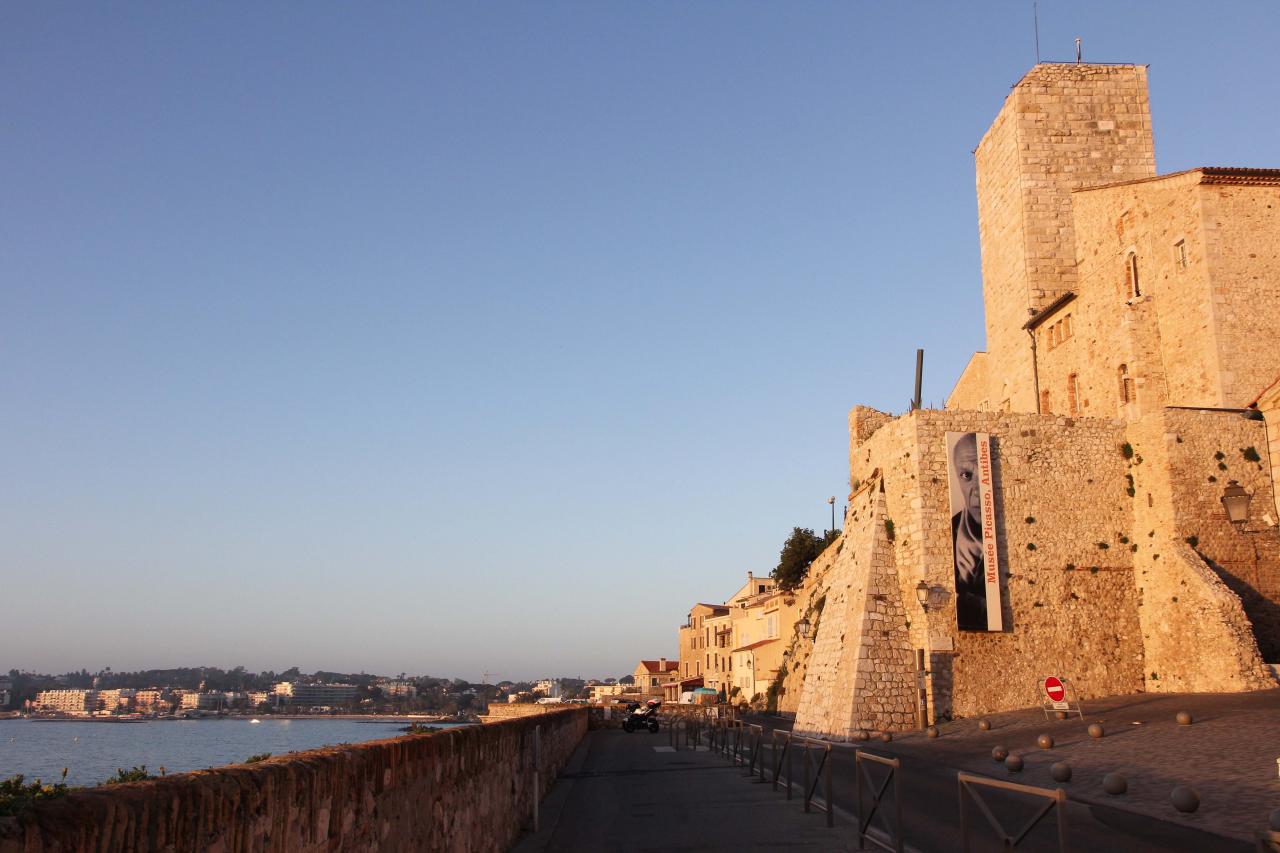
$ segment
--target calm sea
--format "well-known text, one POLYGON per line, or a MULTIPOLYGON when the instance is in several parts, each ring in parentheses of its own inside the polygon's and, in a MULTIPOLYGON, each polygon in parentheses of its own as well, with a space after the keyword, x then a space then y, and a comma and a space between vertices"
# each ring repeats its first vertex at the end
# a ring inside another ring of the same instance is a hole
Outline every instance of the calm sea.
POLYGON ((410 720, 360 721, 338 719, 276 720, 265 718, 258 724, 242 718, 132 722, 128 723, 47 722, 18 719, 0 719, 0 780, 21 773, 29 781, 40 778, 47 782, 59 781, 63 767, 68 768, 67 784, 82 786, 100 784, 118 770, 145 764, 149 772, 157 774, 162 766, 168 774, 241 762, 252 755, 268 752, 276 755, 344 743, 352 743, 398 736, 410 720))

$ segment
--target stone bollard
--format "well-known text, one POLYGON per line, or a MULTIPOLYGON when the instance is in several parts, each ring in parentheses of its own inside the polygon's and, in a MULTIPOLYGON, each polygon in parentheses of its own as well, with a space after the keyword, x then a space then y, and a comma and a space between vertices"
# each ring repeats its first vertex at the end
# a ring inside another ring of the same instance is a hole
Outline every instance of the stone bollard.
POLYGON ((1187 711, 1183 710, 1178 712, 1176 715, 1176 722, 1181 726, 1187 726, 1192 725, 1193 721, 1192 715, 1187 711))
POLYGON ((990 722, 984 719, 978 722, 978 726, 979 730, 984 731, 989 731, 991 727, 990 722))
POLYGON ((1191 813, 1196 811, 1200 804, 1200 798, 1195 790, 1187 786, 1179 786, 1174 788, 1171 794, 1171 800, 1173 805, 1179 812, 1186 813, 1191 813))
POLYGON ((1053 764, 1050 769, 1051 775, 1055 782, 1065 783, 1070 781, 1072 777, 1072 769, 1067 762, 1060 761, 1053 764))
POLYGON ((1052 749, 1054 745, 1054 740, 1049 734, 1040 734, 1037 739, 1037 744, 1041 749, 1046 750, 1052 749))
POLYGON ((991 754, 994 761, 999 762, 1003 762, 1009 755, 1008 751, 1003 745, 997 745, 992 749, 991 754))
POLYGON ((926 730, 926 734, 928 738, 933 739, 938 738, 940 733, 938 727, 930 725, 926 730))
POLYGON ((1102 738, 1105 733, 1103 726, 1098 723, 1093 723, 1089 725, 1087 730, 1090 737, 1096 739, 1102 738))
POLYGON ((1014 754, 1010 754, 1005 760, 1006 769, 1011 773, 1022 772, 1024 765, 1024 761, 1021 756, 1014 754))
POLYGON ((880 733, 879 738, 883 743, 888 743, 892 741, 892 736, 891 732, 885 731, 880 733))
POLYGON ((1127 778, 1122 774, 1118 772, 1108 773, 1104 778, 1103 783, 1104 790, 1111 795, 1120 795, 1127 792, 1127 778))

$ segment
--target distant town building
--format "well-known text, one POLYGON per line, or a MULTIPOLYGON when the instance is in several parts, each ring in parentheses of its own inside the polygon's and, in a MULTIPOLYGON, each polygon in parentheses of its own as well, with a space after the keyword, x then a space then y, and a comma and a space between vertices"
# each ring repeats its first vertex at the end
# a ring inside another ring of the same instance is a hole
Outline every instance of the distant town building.
POLYGON ((140 711, 150 711, 158 709, 162 705, 166 705, 170 704, 162 699, 164 691, 154 688, 135 690, 134 701, 135 708, 140 711))
POLYGON ((635 690, 645 696, 662 697, 664 685, 679 682, 679 661, 669 661, 663 657, 656 660, 641 660, 634 672, 635 690))
POLYGON ((132 710, 135 700, 136 690, 128 688, 97 690, 96 710, 108 713, 113 713, 132 710))
POLYGON ((537 682, 533 687, 532 692, 547 698, 556 699, 561 698, 563 694, 563 690, 561 682, 557 679, 544 679, 537 682))
POLYGON ((280 682, 274 688, 278 700, 286 704, 306 706, 331 707, 346 704, 355 698, 357 688, 353 685, 345 684, 307 684, 299 682, 280 682))
POLYGON ((98 694, 96 690, 76 689, 43 690, 37 693, 35 703, 36 709, 75 715, 89 715, 97 708, 98 694))
POLYGON ((188 692, 183 694, 180 707, 184 710, 216 711, 226 708, 228 704, 227 694, 223 692, 188 692))
POLYGON ((387 681, 380 681, 376 685, 381 691, 384 697, 393 698, 414 698, 417 694, 417 688, 412 682, 401 680, 389 680, 387 681))
POLYGON ((590 700, 594 702, 604 701, 605 697, 621 695, 624 689, 623 685, 615 683, 613 684, 599 684, 590 686, 590 700))

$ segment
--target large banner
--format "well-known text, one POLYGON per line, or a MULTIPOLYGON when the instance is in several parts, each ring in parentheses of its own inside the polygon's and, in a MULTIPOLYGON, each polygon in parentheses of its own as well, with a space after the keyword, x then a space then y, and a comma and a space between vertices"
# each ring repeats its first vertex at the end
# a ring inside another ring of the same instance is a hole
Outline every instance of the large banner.
POLYGON ((999 559, 996 540, 995 515, 990 442, 988 433, 946 433, 958 628, 971 631, 1003 631, 999 581, 999 559))

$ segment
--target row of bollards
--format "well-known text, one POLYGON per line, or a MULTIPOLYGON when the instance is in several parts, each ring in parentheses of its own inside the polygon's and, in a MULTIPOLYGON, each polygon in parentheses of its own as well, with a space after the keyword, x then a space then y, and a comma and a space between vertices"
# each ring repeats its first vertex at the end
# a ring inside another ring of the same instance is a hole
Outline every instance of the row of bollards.
MULTIPOLYGON (((1175 786, 1170 795, 1170 802, 1181 813, 1193 813, 1199 808, 1200 800, 1198 793, 1190 786, 1175 786)), ((1002 745, 996 745, 991 752, 993 760, 1003 764, 1009 773, 1019 773, 1025 768, 1025 759, 1020 755, 1012 754, 1002 745)), ((1124 774, 1117 772, 1105 774, 1102 787, 1108 795, 1119 796, 1128 792, 1128 780, 1124 774)), ((1051 765, 1050 774, 1054 781, 1065 784, 1071 781, 1073 773, 1071 766, 1064 760, 1051 765)), ((1043 750, 1054 749, 1055 739, 1049 733, 1041 733, 1036 740, 1037 746, 1043 750)), ((1100 723, 1094 722, 1086 729, 1091 739, 1103 738, 1106 732, 1100 723)), ((1193 716, 1188 711, 1179 711, 1175 716, 1175 720, 1179 725, 1188 726, 1193 723, 1193 716)), ((992 727, 988 720, 980 720, 977 727, 982 731, 989 731, 992 727)), ((928 737, 938 737, 936 727, 929 727, 928 737)))

